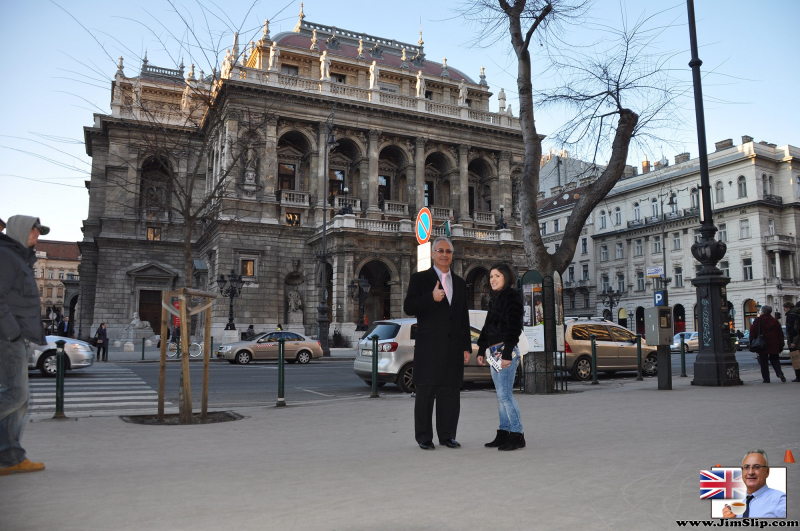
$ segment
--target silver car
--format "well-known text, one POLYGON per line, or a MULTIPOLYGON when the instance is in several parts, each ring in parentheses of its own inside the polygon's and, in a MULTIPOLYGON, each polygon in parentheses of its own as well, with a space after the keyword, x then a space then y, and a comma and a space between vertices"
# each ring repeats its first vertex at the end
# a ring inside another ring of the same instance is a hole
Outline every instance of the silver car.
POLYGON ((47 345, 41 345, 31 344, 28 350, 28 369, 38 369, 46 376, 56 376, 57 369, 56 360, 57 349, 56 341, 61 340, 65 341, 64 351, 66 355, 66 369, 70 370, 83 368, 91 366, 94 360, 94 352, 89 344, 83 341, 64 337, 46 335, 47 345))
MULTIPOLYGON (((370 386, 372 382, 372 340, 366 338, 378 335, 378 386, 393 382, 404 392, 413 392, 415 388, 413 381, 413 360, 417 322, 415 318, 404 318, 379 321, 374 322, 358 343, 358 352, 354 364, 354 372, 370 386)), ((464 367, 464 382, 491 381, 491 373, 488 365, 478 365, 477 360, 477 342, 488 312, 472 309, 469 313, 471 329, 472 353, 469 364, 464 367)), ((528 345, 526 337, 522 333, 519 343, 520 352, 527 353, 528 345)))
POLYGON ((672 353, 680 353, 680 342, 681 336, 683 336, 685 353, 697 352, 699 348, 699 332, 682 332, 675 335, 670 349, 672 353))

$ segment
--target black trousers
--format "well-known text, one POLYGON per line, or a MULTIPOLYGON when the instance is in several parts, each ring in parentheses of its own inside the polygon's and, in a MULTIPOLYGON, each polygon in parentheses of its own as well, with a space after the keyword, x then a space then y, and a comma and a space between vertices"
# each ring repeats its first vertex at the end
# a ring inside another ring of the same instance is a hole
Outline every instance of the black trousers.
POLYGON ((101 351, 102 353, 102 359, 107 361, 108 353, 107 343, 105 342, 101 344, 98 344, 97 349, 97 361, 101 361, 101 351))
POLYGON ((768 382, 770 381, 769 365, 771 364, 775 371, 776 375, 780 378, 783 374, 779 359, 779 353, 771 354, 758 353, 758 359, 761 369, 763 381, 768 382))
POLYGON ((460 411, 460 387, 417 385, 414 410, 415 426, 415 438, 418 443, 433 441, 433 432, 432 421, 434 406, 436 406, 436 429, 439 440, 455 439, 460 411))

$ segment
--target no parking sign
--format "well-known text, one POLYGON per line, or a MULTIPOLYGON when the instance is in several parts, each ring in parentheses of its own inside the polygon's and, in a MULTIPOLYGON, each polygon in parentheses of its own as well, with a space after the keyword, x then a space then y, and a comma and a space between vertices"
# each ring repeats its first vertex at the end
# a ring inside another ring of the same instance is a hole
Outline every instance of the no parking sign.
POLYGON ((418 248, 417 267, 417 271, 428 270, 431 266, 431 244, 430 240, 432 233, 432 215, 430 211, 427 207, 423 207, 419 212, 416 218, 415 229, 415 235, 419 244, 418 248))

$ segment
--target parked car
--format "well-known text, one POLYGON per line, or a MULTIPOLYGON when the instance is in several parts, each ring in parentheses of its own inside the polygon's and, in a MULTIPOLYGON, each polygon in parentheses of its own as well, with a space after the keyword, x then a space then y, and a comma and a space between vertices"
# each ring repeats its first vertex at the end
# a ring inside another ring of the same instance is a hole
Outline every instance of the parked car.
POLYGON ((749 331, 744 331, 743 334, 744 338, 738 338, 737 348, 738 352, 749 348, 749 331))
MULTIPOLYGON (((417 321, 415 317, 377 321, 372 324, 359 341, 357 357, 354 361, 354 372, 370 386, 372 382, 372 342, 369 337, 378 335, 378 386, 387 383, 395 383, 403 392, 414 392, 413 375, 413 361, 417 321)), ((491 381, 490 366, 477 364, 477 342, 488 312, 479 310, 470 310, 469 314, 471 327, 472 353, 469 364, 464 368, 464 382, 491 381)), ((520 352, 527 353, 528 345, 526 337, 522 333, 519 343, 520 352)))
POLYGON ((312 359, 322 357, 322 350, 319 342, 301 334, 284 331, 277 331, 258 334, 253 340, 222 344, 214 350, 217 358, 226 360, 233 364, 247 364, 254 360, 278 360, 278 339, 285 338, 284 351, 285 360, 290 363, 308 364, 312 359))
POLYGON ((699 348, 699 332, 683 332, 675 335, 673 339, 673 343, 671 346, 671 352, 680 354, 680 341, 682 335, 684 339, 685 353, 697 352, 699 348))
MULTIPOLYGON (((638 370, 636 336, 628 330, 609 321, 594 319, 573 319, 565 323, 565 367, 575 379, 585 381, 592 378, 591 343, 590 335, 596 335, 597 371, 611 374, 624 370, 638 370)), ((642 369, 644 375, 653 376, 657 374, 657 363, 656 348, 647 346, 643 338, 642 343, 642 369)))
POLYGON ((80 369, 91 366, 94 360, 94 352, 88 342, 65 337, 46 335, 47 345, 38 345, 32 344, 28 352, 28 369, 39 369, 43 375, 52 377, 56 376, 57 370, 56 360, 57 350, 56 340, 65 340, 64 351, 66 355, 66 370, 80 369))

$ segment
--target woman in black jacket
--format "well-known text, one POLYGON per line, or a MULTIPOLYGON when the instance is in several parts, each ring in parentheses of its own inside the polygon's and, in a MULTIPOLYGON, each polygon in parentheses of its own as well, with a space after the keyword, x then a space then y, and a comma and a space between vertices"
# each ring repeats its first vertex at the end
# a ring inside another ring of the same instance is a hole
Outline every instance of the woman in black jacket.
POLYGON ((102 360, 107 362, 108 356, 108 342, 107 331, 105 323, 101 323, 96 332, 95 336, 94 336, 97 342, 97 361, 101 361, 101 351, 102 353, 102 360))
POLYGON ((500 357, 500 370, 491 367, 491 374, 495 385, 498 401, 500 424, 495 440, 484 445, 491 448, 496 447, 502 451, 514 450, 525 447, 525 442, 519 407, 513 395, 513 384, 521 356, 517 346, 523 326, 523 317, 524 313, 522 296, 515 288, 516 275, 508 264, 500 263, 492 267, 489 276, 492 294, 485 323, 478 340, 478 363, 483 366, 487 348, 490 356, 500 357))

